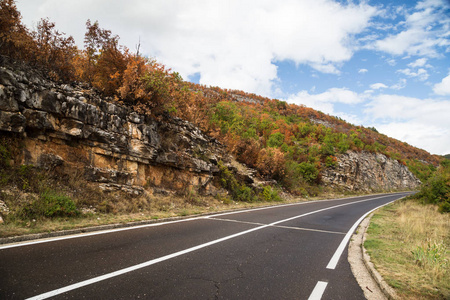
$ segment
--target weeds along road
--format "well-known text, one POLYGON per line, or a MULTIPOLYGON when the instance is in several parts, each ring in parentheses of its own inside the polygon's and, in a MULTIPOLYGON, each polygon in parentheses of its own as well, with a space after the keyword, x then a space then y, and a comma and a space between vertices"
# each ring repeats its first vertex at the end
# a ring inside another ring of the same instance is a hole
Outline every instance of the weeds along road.
POLYGON ((396 193, 309 202, 220 214, 182 220, 80 235, 62 237, 18 244, 0 245, 0 299, 44 299, 52 297, 56 299, 231 299, 364 299, 363 293, 352 274, 347 259, 347 244, 351 234, 363 216, 373 209, 400 198, 409 193, 396 193))

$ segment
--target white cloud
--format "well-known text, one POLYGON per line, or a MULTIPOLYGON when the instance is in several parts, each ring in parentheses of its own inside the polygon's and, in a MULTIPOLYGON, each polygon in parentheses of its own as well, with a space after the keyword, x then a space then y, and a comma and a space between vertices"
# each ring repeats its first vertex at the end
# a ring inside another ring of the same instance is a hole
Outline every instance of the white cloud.
POLYGON ((365 114, 376 126, 376 128, 387 135, 409 143, 412 145, 425 149, 433 153, 441 154, 450 153, 450 118, 447 117, 450 110, 450 100, 440 101, 429 99, 421 99, 396 95, 381 94, 373 97, 370 102, 366 105, 365 114))
POLYGON ((395 59, 388 59, 387 62, 390 66, 395 66, 397 62, 396 61, 395 59))
POLYGON ((428 71, 422 68, 418 69, 417 72, 415 72, 408 68, 404 69, 400 69, 396 71, 410 77, 417 77, 419 80, 424 81, 428 79, 429 76, 428 71))
POLYGON ((352 104, 356 104, 360 103, 364 101, 358 94, 346 88, 331 88, 324 92, 319 94, 310 94, 306 91, 301 91, 295 95, 290 96, 287 101, 292 103, 297 101, 297 104, 304 104, 306 105, 303 101, 310 103, 335 103, 352 104))
POLYGON ((419 148, 426 149, 433 154, 438 154, 442 155, 450 153, 450 143, 448 137, 450 136, 450 132, 448 129, 418 122, 410 121, 403 122, 395 122, 384 124, 375 123, 374 125, 378 131, 396 139, 407 142, 409 144, 419 148))
POLYGON ((310 63, 310 66, 316 70, 323 73, 332 74, 338 75, 342 73, 340 71, 334 64, 330 63, 326 64, 316 63, 310 63))
POLYGON ((383 119, 387 118, 399 120, 414 119, 420 120, 441 126, 445 125, 450 128, 450 118, 448 118, 448 113, 450 110, 450 101, 439 101, 431 99, 425 99, 425 100, 416 98, 397 95, 383 94, 374 97, 370 103, 368 103, 365 112, 377 119, 383 119))
POLYGON ((368 72, 368 70, 366 69, 359 69, 358 73, 363 74, 368 72))
POLYGON ((383 39, 375 41, 369 48, 370 48, 396 55, 417 55, 429 57, 437 57, 440 55, 437 49, 441 47, 448 47, 450 44, 447 34, 450 22, 446 14, 446 10, 449 6, 448 3, 442 0, 426 0, 418 3, 415 8, 413 13, 406 15, 404 23, 404 30, 388 36, 383 39))
POLYGON ((441 95, 450 95, 450 73, 447 77, 443 78, 441 82, 434 85, 433 90, 436 94, 441 95))
POLYGON ((345 88, 332 88, 320 94, 311 94, 307 91, 303 90, 294 95, 291 95, 285 100, 289 103, 293 103, 299 105, 304 105, 334 116, 340 117, 353 124, 361 124, 360 118, 355 115, 345 112, 335 111, 335 104, 340 104, 355 105, 363 102, 366 96, 358 94, 345 88))
POLYGON ((24 17, 24 21, 29 24, 38 18, 48 16, 63 31, 74 36, 81 44, 85 30, 84 22, 88 19, 99 21, 101 27, 112 30, 114 34, 121 36, 121 43, 133 49, 140 36, 142 52, 156 58, 163 63, 177 71, 185 78, 200 73, 200 83, 205 84, 237 89, 269 95, 277 78, 277 61, 289 60, 297 64, 306 64, 320 72, 338 74, 341 63, 350 59, 355 51, 354 35, 361 33, 370 25, 369 21, 376 13, 377 9, 364 2, 358 4, 346 3, 330 0, 297 0, 279 1, 275 0, 253 1, 249 0, 211 1, 207 0, 187 1, 175 0, 157 1, 131 0, 126 2, 101 0, 94 1, 88 0, 71 1, 49 0, 44 1, 22 0, 17 4, 24 17))
POLYGON ((408 64, 409 67, 413 68, 420 67, 424 67, 426 65, 427 59, 428 58, 420 58, 413 62, 408 64))
POLYGON ((399 82, 391 86, 390 87, 390 88, 396 90, 400 90, 406 87, 407 81, 406 79, 402 78, 398 81, 399 82))
POLYGON ((374 90, 382 89, 387 88, 389 87, 382 83, 376 83, 371 85, 370 84, 370 88, 374 90))

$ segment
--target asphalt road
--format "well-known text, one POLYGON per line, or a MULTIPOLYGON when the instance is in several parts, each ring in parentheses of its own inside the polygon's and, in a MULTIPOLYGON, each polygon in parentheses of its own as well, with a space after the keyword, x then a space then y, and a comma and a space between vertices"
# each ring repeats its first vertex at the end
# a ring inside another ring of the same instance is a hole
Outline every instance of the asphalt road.
POLYGON ((408 193, 396 193, 331 200, 325 200, 228 213, 94 233, 0 246, 0 299, 45 299, 51 297, 58 299, 317 299, 364 299, 363 293, 352 274, 347 259, 347 243, 359 220, 367 213, 375 208, 404 196, 408 193))

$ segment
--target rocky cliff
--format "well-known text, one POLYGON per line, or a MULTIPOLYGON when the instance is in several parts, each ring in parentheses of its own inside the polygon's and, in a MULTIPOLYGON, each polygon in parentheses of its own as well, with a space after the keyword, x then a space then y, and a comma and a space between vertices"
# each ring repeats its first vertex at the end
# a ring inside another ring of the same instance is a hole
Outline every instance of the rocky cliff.
MULTIPOLYGON (((218 161, 231 161, 225 147, 186 121, 168 116, 161 116, 157 119, 136 113, 129 107, 123 106, 107 98, 101 98, 98 93, 82 84, 58 84, 45 78, 37 70, 0 57, 0 133, 20 141, 21 145, 13 163, 17 165, 30 164, 46 169, 55 169, 67 173, 75 171, 89 181, 98 183, 103 190, 123 190, 133 193, 140 193, 145 189, 152 191, 167 189, 178 191, 186 191, 192 189, 206 193, 215 193, 218 185, 213 183, 218 171, 218 161)), ((340 156, 335 167, 325 169, 322 173, 322 180, 325 185, 353 190, 374 191, 416 188, 420 182, 400 163, 381 154, 349 152, 340 156)), ((248 184, 255 183, 254 171, 242 172, 230 163, 229 168, 235 172, 242 181, 248 184)))
POLYGON ((97 93, 80 84, 58 84, 46 79, 37 71, 26 66, 18 65, 3 58, 0 74, 0 133, 12 135, 21 141, 20 155, 14 158, 14 164, 31 164, 45 169, 58 168, 63 171, 76 170, 83 173, 87 180, 99 183, 101 188, 109 190, 118 189, 139 193, 144 187, 170 189, 179 191, 195 189, 208 193, 214 190, 212 183, 214 176, 218 171, 217 165, 218 159, 225 159, 224 147, 215 140, 205 135, 191 124, 180 119, 164 116, 157 119, 138 114, 129 108, 99 97, 97 93))
POLYGON ((409 171, 407 167, 397 161, 379 153, 364 152, 355 152, 350 151, 339 156, 337 162, 336 166, 325 169, 322 173, 322 180, 326 185, 334 187, 340 187, 352 191, 388 191, 410 189, 415 189, 422 183, 409 171))

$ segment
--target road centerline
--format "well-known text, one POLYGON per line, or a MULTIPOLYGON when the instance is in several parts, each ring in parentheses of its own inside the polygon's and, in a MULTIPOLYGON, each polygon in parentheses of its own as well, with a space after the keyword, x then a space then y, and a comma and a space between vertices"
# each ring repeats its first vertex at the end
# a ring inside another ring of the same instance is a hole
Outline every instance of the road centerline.
POLYGON ((45 299, 89 285, 115 277, 143 268, 192 252, 240 236, 259 230, 277 225, 286 222, 303 217, 328 210, 349 205, 370 201, 391 196, 390 194, 378 197, 372 198, 346 203, 341 204, 316 210, 292 217, 256 227, 227 236, 177 252, 154 259, 132 266, 99 276, 60 288, 32 297, 27 299, 45 299))
POLYGON ((310 228, 296 227, 289 226, 273 225, 261 223, 245 221, 234 220, 232 219, 214 218, 210 217, 212 218, 208 218, 208 220, 213 220, 227 222, 239 223, 243 224, 256 225, 262 226, 260 225, 268 225, 272 227, 279 228, 295 230, 306 231, 318 232, 325 233, 336 234, 345 235, 346 233, 347 232, 342 232, 323 230, 310 228))

